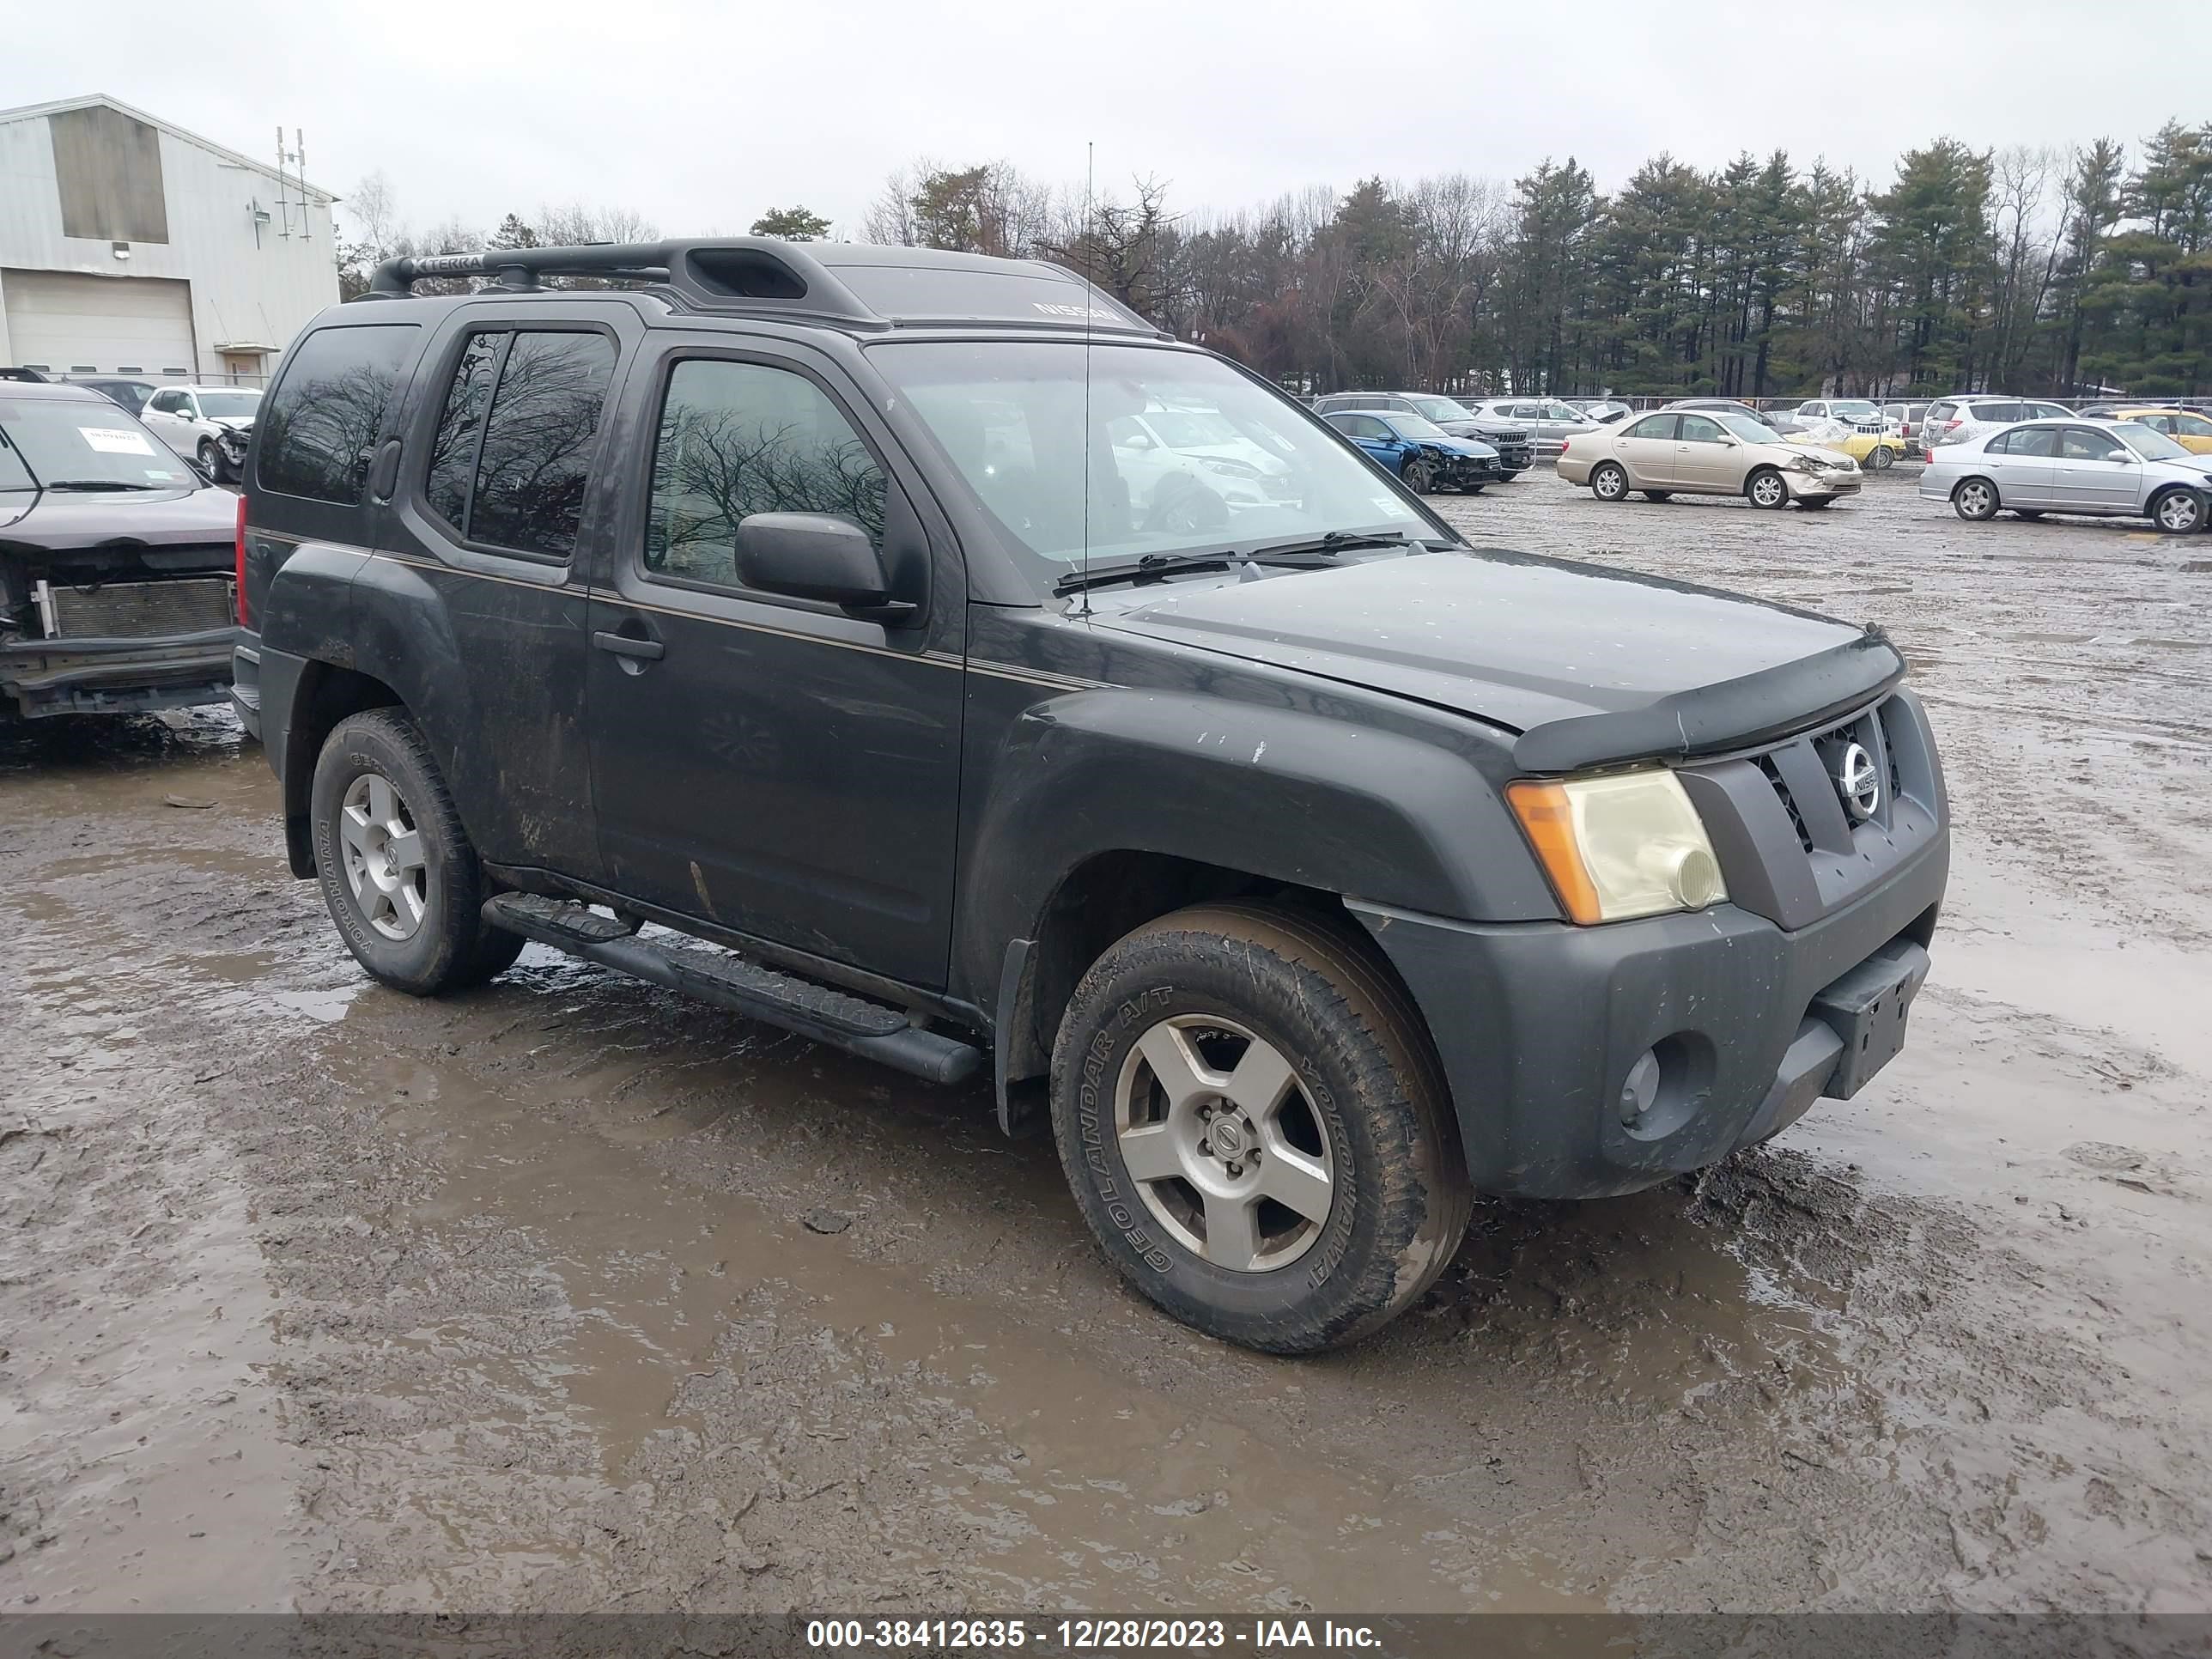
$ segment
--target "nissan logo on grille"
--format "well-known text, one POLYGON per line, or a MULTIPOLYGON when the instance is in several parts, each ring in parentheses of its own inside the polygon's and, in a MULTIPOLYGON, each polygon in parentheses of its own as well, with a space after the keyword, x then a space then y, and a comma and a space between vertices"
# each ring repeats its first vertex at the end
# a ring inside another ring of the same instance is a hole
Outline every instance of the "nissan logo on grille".
POLYGON ((1833 778, 1840 797, 1855 820, 1862 822, 1870 819, 1881 805, 1881 790, 1880 776, 1872 757, 1863 745, 1854 741, 1844 750, 1833 778))

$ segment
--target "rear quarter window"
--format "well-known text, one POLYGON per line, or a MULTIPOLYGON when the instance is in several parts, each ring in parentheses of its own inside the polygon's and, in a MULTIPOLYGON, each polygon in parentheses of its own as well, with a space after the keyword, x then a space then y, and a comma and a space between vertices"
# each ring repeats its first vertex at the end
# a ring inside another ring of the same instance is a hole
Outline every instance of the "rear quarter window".
POLYGON ((261 431, 256 481, 264 490, 343 506, 361 504, 380 434, 384 429, 405 366, 414 352, 418 330, 413 324, 325 327, 310 333, 292 352, 258 422, 261 431))

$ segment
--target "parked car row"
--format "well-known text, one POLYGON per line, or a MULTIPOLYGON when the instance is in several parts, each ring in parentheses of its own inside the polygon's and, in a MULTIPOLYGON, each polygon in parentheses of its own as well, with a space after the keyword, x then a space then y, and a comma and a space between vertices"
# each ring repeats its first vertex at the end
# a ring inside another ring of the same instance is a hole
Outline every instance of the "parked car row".
POLYGON ((238 481, 262 394, 258 389, 221 385, 161 384, 130 378, 98 376, 58 379, 35 369, 12 368, 0 370, 0 379, 24 384, 69 385, 94 392, 143 421, 177 455, 194 460, 215 482, 233 483, 238 481))

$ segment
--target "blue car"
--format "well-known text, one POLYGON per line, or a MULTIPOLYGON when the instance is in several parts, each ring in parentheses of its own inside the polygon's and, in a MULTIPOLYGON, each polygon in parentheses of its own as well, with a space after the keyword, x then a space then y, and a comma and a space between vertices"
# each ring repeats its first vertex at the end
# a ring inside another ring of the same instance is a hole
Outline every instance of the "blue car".
POLYGON ((1325 414, 1323 419, 1418 494, 1452 488, 1471 494, 1508 476, 1496 448, 1475 440, 1455 437, 1420 416, 1400 412, 1345 410, 1325 414))

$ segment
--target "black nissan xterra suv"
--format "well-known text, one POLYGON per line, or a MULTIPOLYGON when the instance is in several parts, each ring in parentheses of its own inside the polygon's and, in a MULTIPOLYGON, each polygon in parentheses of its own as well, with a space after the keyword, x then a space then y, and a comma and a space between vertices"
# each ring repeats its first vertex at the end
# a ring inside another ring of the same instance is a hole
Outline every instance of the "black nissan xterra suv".
POLYGON ((1823 1096, 1849 1098, 1899 1048, 1947 879, 1947 809, 1933 741, 1896 649, 1876 631, 1645 575, 1475 549, 1289 397, 1218 356, 1172 340, 1063 269, 926 251, 738 240, 397 259, 287 354, 250 455, 239 699, 280 776, 292 870, 319 879, 346 944, 380 981, 430 995, 500 973, 526 938, 944 1083, 990 1070, 1006 1128, 1047 1111, 1078 1204, 1120 1272, 1177 1318, 1255 1348, 1310 1351, 1370 1333, 1421 1293, 1455 1252, 1475 1193, 1576 1198, 1635 1191, 1774 1134, 1823 1096), (1116 441, 1146 411, 1200 416, 1214 436, 1197 464, 1116 441), (463 296, 412 297, 418 276, 482 280, 463 296), (549 292, 556 274, 617 285, 549 292))

